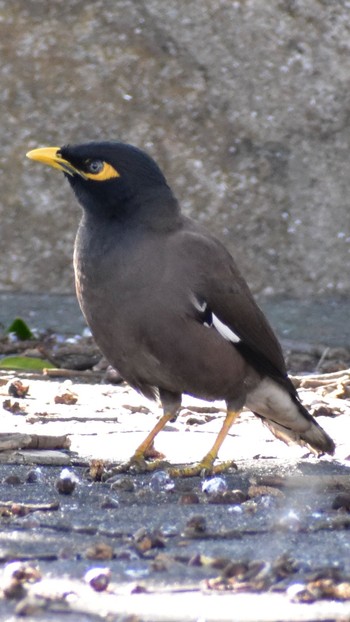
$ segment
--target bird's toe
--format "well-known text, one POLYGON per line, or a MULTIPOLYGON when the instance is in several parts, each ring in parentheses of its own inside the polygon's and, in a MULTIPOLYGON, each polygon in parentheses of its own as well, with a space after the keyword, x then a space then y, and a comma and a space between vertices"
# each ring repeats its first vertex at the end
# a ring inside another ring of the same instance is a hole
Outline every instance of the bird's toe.
POLYGON ((188 465, 177 467, 173 467, 168 470, 169 475, 172 477, 196 477, 194 476, 206 477, 211 475, 220 474, 225 472, 232 468, 237 469, 237 464, 233 461, 227 461, 214 465, 212 461, 206 460, 206 457, 198 463, 193 465, 188 465))
POLYGON ((135 453, 130 459, 114 467, 110 470, 109 474, 115 475, 123 473, 127 473, 136 474, 152 472, 156 470, 163 469, 163 470, 169 466, 169 463, 162 459, 146 460, 144 455, 140 455, 135 453))

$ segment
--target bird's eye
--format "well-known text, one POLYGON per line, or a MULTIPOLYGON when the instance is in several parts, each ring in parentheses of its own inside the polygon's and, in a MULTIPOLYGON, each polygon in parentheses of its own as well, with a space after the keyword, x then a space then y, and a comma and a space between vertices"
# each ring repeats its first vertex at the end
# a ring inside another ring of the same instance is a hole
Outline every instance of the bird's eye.
POLYGON ((104 165, 103 161, 99 160, 92 160, 87 162, 87 168, 88 172, 93 173, 91 174, 96 174, 100 173, 103 169, 104 165))
POLYGON ((90 180, 95 182, 99 182, 108 181, 112 179, 120 176, 118 172, 114 169, 112 165, 105 161, 98 159, 86 159, 82 166, 82 176, 90 180))

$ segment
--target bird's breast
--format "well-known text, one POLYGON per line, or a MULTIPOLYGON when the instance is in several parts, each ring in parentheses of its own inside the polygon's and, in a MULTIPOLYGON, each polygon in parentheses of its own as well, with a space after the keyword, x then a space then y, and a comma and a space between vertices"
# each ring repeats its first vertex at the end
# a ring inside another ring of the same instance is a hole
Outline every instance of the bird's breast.
POLYGON ((167 287, 165 275, 166 269, 166 246, 160 239, 155 247, 150 237, 133 235, 130 239, 126 236, 119 237, 117 232, 110 231, 106 236, 105 227, 102 233, 97 230, 87 230, 81 225, 77 236, 74 255, 74 263, 76 290, 81 309, 99 347, 111 362, 120 366, 120 359, 132 360, 134 353, 144 347, 147 319, 155 317, 162 305, 162 290, 167 287))

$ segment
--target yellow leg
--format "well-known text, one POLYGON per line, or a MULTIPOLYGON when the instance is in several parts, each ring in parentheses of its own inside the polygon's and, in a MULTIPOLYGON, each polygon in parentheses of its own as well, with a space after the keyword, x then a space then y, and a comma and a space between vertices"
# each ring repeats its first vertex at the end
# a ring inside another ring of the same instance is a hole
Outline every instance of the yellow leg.
POLYGON ((144 472, 156 470, 158 468, 164 463, 160 460, 154 460, 151 462, 147 462, 145 458, 147 451, 151 447, 156 436, 165 426, 168 422, 174 418, 174 412, 170 413, 165 413, 160 419, 144 440, 138 447, 134 453, 128 461, 114 468, 113 469, 113 473, 119 473, 128 471, 131 469, 140 472, 144 472))
POLYGON ((131 458, 132 461, 133 459, 136 463, 139 459, 143 459, 147 451, 151 446, 156 436, 175 415, 172 413, 165 413, 159 420, 154 427, 141 444, 140 444, 131 458))
POLYGON ((181 476, 186 477, 216 473, 220 473, 235 465, 234 461, 228 461, 219 465, 216 467, 213 466, 221 446, 234 422, 238 417, 241 411, 232 411, 228 410, 223 425, 211 449, 203 458, 199 463, 191 467, 184 467, 174 468, 169 470, 170 475, 174 477, 181 476))

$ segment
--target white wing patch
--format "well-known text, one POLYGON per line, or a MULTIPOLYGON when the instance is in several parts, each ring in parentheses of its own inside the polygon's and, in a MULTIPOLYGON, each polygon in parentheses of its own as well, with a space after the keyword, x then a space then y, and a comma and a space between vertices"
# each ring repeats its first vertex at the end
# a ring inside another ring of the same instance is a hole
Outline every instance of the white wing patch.
POLYGON ((212 314, 212 319, 213 325, 223 338, 233 343, 237 343, 241 341, 240 340, 239 336, 234 333, 234 331, 225 324, 213 313, 212 314))
POLYGON ((196 295, 191 295, 191 301, 196 310, 203 316, 202 319, 204 326, 210 327, 213 326, 225 340, 229 341, 233 343, 237 343, 241 341, 240 337, 228 326, 219 319, 211 310, 208 306, 206 300, 199 300, 196 295))

